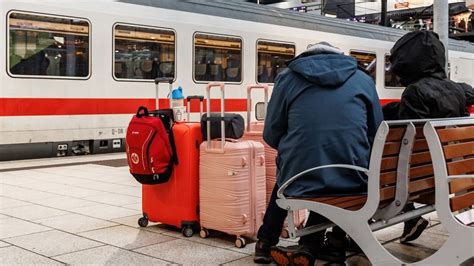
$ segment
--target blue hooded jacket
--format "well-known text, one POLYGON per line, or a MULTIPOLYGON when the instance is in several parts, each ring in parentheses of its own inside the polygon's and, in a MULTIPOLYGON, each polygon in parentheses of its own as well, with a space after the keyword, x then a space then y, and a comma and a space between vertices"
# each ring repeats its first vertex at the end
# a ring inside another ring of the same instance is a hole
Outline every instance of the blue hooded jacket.
MULTIPOLYGON (((288 68, 277 76, 268 109, 263 135, 266 142, 272 147, 278 150, 277 165, 277 185, 281 186, 284 182, 300 172, 313 167, 330 164, 347 164, 368 167, 371 148, 377 129, 383 119, 383 115, 373 80, 357 67, 357 63, 354 58, 333 52, 334 48, 330 46, 329 51, 322 49, 310 49, 289 62, 288 68)), ((309 197, 366 194, 367 189, 367 175, 356 171, 338 168, 315 170, 299 178, 284 191, 287 196, 309 197)))

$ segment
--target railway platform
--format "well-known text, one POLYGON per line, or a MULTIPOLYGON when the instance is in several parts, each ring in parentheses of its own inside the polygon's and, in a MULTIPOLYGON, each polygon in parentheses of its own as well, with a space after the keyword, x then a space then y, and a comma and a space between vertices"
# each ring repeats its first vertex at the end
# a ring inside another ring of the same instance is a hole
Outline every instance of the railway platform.
MULTIPOLYGON (((0 163, 0 265, 29 265, 36 264, 59 265, 63 264, 80 265, 88 264, 101 265, 150 265, 158 264, 209 265, 253 265, 254 241, 241 249, 234 247, 234 238, 216 233, 207 239, 202 239, 196 234, 190 238, 185 238, 178 229, 152 223, 145 228, 140 228, 136 222, 141 215, 141 187, 128 172, 124 153, 0 163)), ((425 216, 430 222, 430 226, 419 239, 408 245, 401 245, 398 239, 404 226, 400 224, 377 232, 377 238, 396 256, 408 262, 413 262, 429 256, 441 246, 447 238, 447 233, 439 222, 435 214, 425 216)), ((347 253, 346 265, 371 265, 363 255, 347 253)), ((287 245, 295 245, 294 240, 281 239, 280 244, 287 245)), ((326 265, 325 261, 317 261, 316 265, 326 265)))

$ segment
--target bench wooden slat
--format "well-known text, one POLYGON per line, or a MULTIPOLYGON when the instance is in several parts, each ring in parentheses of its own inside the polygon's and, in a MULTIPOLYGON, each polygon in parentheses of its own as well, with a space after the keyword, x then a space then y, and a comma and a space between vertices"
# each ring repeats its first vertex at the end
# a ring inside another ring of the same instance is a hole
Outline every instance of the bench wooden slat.
POLYGON ((412 181, 409 184, 409 192, 410 194, 415 193, 434 188, 435 184, 434 177, 429 177, 431 178, 426 178, 418 180, 412 181))
POLYGON ((403 138, 406 128, 404 127, 399 127, 397 128, 390 128, 389 132, 387 136, 386 141, 399 141, 403 138))
POLYGON ((451 209, 453 212, 458 211, 464 208, 471 207, 473 204, 474 206, 474 191, 473 191, 457 196, 453 197, 450 199, 450 203, 451 209))
POLYGON ((425 138, 423 130, 423 126, 419 127, 416 127, 416 132, 415 139, 425 139, 425 138))
POLYGON ((438 129, 436 130, 438 134, 439 138, 442 143, 446 143, 446 142, 462 140, 474 139, 474 126, 465 126, 467 127, 448 128, 444 128, 438 129))
POLYGON ((429 148, 426 139, 417 139, 419 140, 415 140, 415 142, 413 146, 413 152, 425 151, 429 150, 429 148))
POLYGON ((473 190, 474 188, 474 179, 472 178, 470 179, 458 179, 450 181, 449 186, 450 192, 451 194, 464 191, 473 190))
POLYGON ((388 185, 393 184, 396 182, 396 171, 392 171, 390 172, 386 172, 381 174, 380 177, 380 186, 384 186, 388 185))
POLYGON ((448 169, 448 174, 451 175, 459 175, 466 174, 474 172, 474 158, 468 158, 470 159, 466 159, 458 161, 449 162, 447 163, 448 169))
POLYGON ((401 142, 388 142, 384 147, 383 156, 398 155, 401 146, 401 142))
POLYGON ((411 158, 411 165, 418 165, 426 163, 431 163, 431 158, 430 153, 431 152, 428 151, 424 152, 414 153, 411 158))
POLYGON ((428 176, 432 176, 433 174, 433 169, 432 164, 428 164, 430 165, 425 165, 413 167, 411 167, 409 173, 410 179, 416 179, 422 177, 428 176))
POLYGON ((398 156, 394 156, 392 157, 387 157, 382 159, 381 166, 381 171, 393 170, 397 168, 398 158, 398 156))
POLYGON ((474 155, 474 141, 469 142, 447 145, 443 146, 444 154, 446 159, 451 159, 459 157, 462 157, 470 155, 474 155))

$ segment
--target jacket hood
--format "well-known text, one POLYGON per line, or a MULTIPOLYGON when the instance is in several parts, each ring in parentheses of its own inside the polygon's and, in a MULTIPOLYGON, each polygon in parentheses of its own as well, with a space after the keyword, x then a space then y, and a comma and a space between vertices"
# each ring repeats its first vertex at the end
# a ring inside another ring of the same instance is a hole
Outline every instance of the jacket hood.
POLYGON ((328 87, 336 87, 342 84, 351 76, 356 72, 357 68, 356 60, 352 57, 343 55, 340 50, 328 44, 322 43, 311 46, 307 51, 305 51, 297 57, 288 62, 288 67, 293 71, 298 73, 311 82, 328 87))
POLYGON ((391 50, 390 63, 391 61, 391 71, 399 77, 402 84, 406 86, 423 77, 435 77, 441 79, 446 79, 445 68, 445 49, 437 34, 429 31, 415 31, 405 35, 397 41, 391 50))

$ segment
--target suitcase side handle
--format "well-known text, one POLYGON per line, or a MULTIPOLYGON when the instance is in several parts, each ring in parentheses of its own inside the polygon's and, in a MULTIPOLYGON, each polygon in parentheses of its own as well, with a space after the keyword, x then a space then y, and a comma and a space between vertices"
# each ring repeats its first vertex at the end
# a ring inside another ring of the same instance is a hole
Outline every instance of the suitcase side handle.
POLYGON ((268 102, 268 85, 266 84, 252 84, 247 86, 247 92, 247 132, 250 132, 251 122, 251 108, 252 110, 251 103, 251 97, 252 91, 256 89, 260 89, 264 90, 264 104, 265 110, 267 110, 268 102))
MULTIPOLYGON (((207 100, 206 98, 207 108, 207 117, 211 117, 211 107, 210 92, 212 88, 219 88, 221 92, 220 105, 221 103, 221 119, 222 117, 221 124, 221 151, 224 151, 225 143, 225 132, 224 111, 225 87, 224 83, 216 82, 210 82, 206 87, 206 92, 207 100)), ((208 120, 206 121, 207 125, 207 149, 211 149, 211 122, 212 121, 208 120)))
POLYGON ((192 95, 186 97, 187 107, 187 121, 190 122, 190 117, 191 109, 190 105, 192 100, 199 100, 200 102, 200 113, 199 117, 202 117, 203 107, 204 96, 202 95, 192 95))

